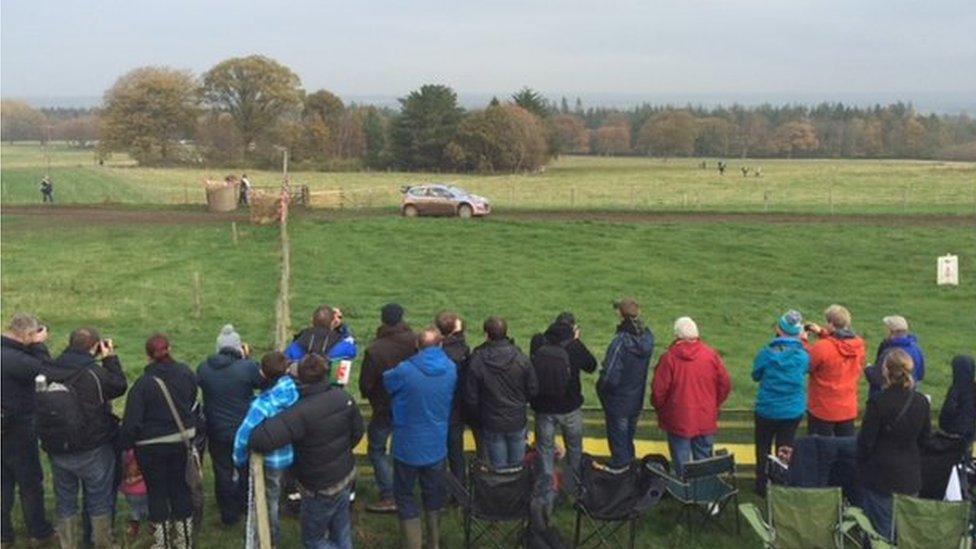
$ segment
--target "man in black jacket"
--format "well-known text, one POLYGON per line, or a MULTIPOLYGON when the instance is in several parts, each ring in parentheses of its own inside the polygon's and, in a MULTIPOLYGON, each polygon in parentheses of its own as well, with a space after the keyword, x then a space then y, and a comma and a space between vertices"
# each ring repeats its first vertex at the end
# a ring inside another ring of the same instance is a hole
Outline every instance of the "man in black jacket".
POLYGON ((564 493, 571 495, 575 494, 575 477, 580 467, 584 423, 581 408, 583 401, 580 380, 580 370, 591 373, 596 370, 597 362, 594 356, 579 338, 579 329, 572 313, 563 312, 545 332, 534 336, 530 345, 532 362, 539 384, 539 393, 530 403, 535 413, 535 436, 544 474, 543 489, 550 511, 557 495, 553 489, 554 458, 556 429, 560 429, 566 448, 566 457, 570 473, 562 476, 564 493))
POLYGON ((376 332, 376 338, 365 351, 359 383, 361 395, 369 400, 372 412, 367 431, 367 453, 374 470, 374 476, 379 494, 379 501, 366 507, 367 511, 390 513, 397 511, 393 496, 393 466, 388 450, 392 429, 389 395, 384 387, 382 379, 383 373, 393 368, 416 352, 416 336, 403 320, 404 310, 399 304, 391 303, 381 308, 381 323, 376 332))
POLYGON ((455 364, 457 368, 457 383, 453 401, 448 432, 448 462, 451 473, 458 479, 462 481, 466 478, 465 471, 465 462, 463 442, 464 422, 462 406, 462 393, 464 378, 470 355, 470 349, 465 340, 462 321, 456 312, 450 311, 442 311, 435 318, 435 324, 443 338, 441 346, 444 352, 455 364))
POLYGON ((81 525, 78 503, 79 487, 84 495, 84 512, 91 519, 93 545, 97 548, 107 548, 112 546, 112 514, 116 493, 115 473, 117 457, 118 423, 112 412, 111 400, 123 396, 127 388, 126 378, 110 341, 103 340, 94 328, 79 328, 71 333, 68 347, 46 371, 48 384, 62 384, 75 392, 83 420, 79 445, 66 449, 50 446, 42 436, 42 444, 49 455, 56 501, 58 528, 62 543, 70 547, 80 545, 81 525))
POLYGON ((294 446, 295 461, 292 469, 302 491, 301 532, 302 541, 305 547, 319 546, 326 538, 335 547, 352 548, 352 537, 349 513, 351 484, 356 475, 355 460, 352 451, 364 435, 363 419, 353 398, 343 390, 328 383, 328 368, 324 358, 315 354, 309 354, 299 363, 298 372, 300 399, 294 406, 263 422, 253 432, 250 439, 250 448, 262 453, 290 444, 294 446))
POLYGON ((0 445, 2 456, 2 493, 0 499, 2 506, 2 543, 13 545, 15 538, 11 519, 15 488, 19 486, 21 507, 28 535, 37 545, 57 540, 55 531, 45 516, 42 469, 40 464, 34 420, 35 379, 50 356, 44 343, 48 336, 48 330, 33 315, 15 314, 0 341, 0 407, 2 411, 2 441, 0 445))
POLYGON ((521 466, 525 450, 527 415, 526 410, 529 400, 538 393, 538 385, 535 372, 529 361, 507 336, 507 325, 504 319, 492 315, 483 324, 487 341, 473 351, 465 381, 465 404, 469 413, 477 416, 483 431, 483 439, 491 466, 497 469, 521 466))

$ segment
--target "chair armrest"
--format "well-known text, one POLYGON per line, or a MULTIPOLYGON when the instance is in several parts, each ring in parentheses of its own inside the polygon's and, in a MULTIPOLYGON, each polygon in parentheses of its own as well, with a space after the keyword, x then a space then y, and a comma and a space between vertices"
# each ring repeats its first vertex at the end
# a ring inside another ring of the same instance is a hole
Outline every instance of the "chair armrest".
POLYGON ((842 525, 846 532, 854 526, 861 530, 870 539, 872 547, 878 547, 884 549, 893 549, 895 546, 886 538, 877 532, 871 523, 869 518, 864 514, 863 510, 857 507, 847 507, 844 511, 842 525))
POLYGON ((744 503, 739 505, 739 511, 763 542, 765 546, 771 546, 775 540, 775 534, 771 526, 765 522, 760 511, 757 506, 751 503, 744 503))

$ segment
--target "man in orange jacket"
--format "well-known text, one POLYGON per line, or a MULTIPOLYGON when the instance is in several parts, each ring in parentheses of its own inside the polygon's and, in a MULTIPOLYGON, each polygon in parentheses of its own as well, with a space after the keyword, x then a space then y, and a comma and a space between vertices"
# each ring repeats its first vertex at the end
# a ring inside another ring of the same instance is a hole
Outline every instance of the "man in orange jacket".
POLYGON ((855 420, 858 414, 858 388, 865 362, 865 349, 863 340, 851 330, 851 314, 844 306, 833 304, 825 310, 826 328, 812 323, 807 324, 806 331, 819 337, 815 344, 805 343, 810 359, 808 391, 808 434, 824 436, 853 436, 855 432, 855 420))

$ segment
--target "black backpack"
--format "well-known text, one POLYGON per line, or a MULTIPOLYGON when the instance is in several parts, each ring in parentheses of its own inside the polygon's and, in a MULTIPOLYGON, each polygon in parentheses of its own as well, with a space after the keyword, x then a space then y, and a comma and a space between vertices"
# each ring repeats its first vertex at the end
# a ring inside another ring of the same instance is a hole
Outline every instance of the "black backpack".
POLYGON ((539 397, 560 397, 566 394, 571 377, 570 357, 563 344, 556 344, 544 343, 532 355, 531 360, 537 376, 539 387, 539 397))
POLYGON ((79 382, 87 375, 94 379, 98 390, 100 402, 104 403, 100 381, 96 373, 86 366, 63 382, 50 382, 46 390, 37 392, 35 398, 38 436, 45 451, 52 454, 70 453, 83 449, 88 437, 86 427, 93 418, 90 418, 80 400, 77 390, 79 382))

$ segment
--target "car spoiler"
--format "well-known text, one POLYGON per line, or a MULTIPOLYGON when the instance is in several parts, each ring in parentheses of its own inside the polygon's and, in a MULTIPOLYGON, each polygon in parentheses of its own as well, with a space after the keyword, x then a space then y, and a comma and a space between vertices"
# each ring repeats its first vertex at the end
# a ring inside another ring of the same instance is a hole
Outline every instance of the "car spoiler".
POLYGON ((413 186, 409 185, 404 185, 400 187, 400 192, 403 194, 407 193, 413 186))

